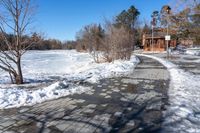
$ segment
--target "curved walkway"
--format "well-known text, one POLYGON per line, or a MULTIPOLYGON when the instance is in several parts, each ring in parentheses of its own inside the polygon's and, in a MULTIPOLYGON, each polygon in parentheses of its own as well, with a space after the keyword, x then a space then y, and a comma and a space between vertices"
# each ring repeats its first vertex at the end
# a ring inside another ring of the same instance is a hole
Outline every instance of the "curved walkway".
POLYGON ((199 60, 199 57, 193 57, 193 58, 187 55, 180 55, 181 60, 178 57, 174 56, 171 57, 171 61, 163 59, 164 58, 159 58, 157 57, 161 55, 154 56, 148 55, 141 55, 143 56, 151 58, 157 60, 167 67, 168 70, 170 74, 170 87, 168 91, 169 100, 168 101, 169 104, 166 106, 167 110, 163 111, 164 117, 163 128, 162 132, 166 132, 166 133, 170 132, 199 133, 200 131, 200 98, 200 81, 200 75, 198 74, 199 70, 198 69, 198 65, 196 69, 195 67, 196 63, 194 65, 195 60, 199 60), (178 63, 176 62, 182 62, 182 63, 186 61, 186 58, 188 63, 195 66, 191 67, 190 65, 184 67, 178 63), (176 64, 172 63, 172 61, 176 63, 176 64))
POLYGON ((64 133, 62 132, 71 133, 91 133, 95 132, 99 133, 110 132, 116 133, 117 132, 123 133, 132 132, 160 132, 162 129, 161 125, 163 120, 162 111, 166 109, 163 105, 167 104, 168 99, 167 95, 167 91, 169 83, 169 74, 165 67, 156 61, 145 57, 139 57, 141 61, 131 74, 122 78, 117 78, 105 79, 96 84, 86 84, 93 87, 91 90, 81 94, 77 94, 46 102, 29 107, 23 107, 16 109, 0 110, 0 132, 10 133, 14 132, 19 133, 23 132, 26 133, 64 133))

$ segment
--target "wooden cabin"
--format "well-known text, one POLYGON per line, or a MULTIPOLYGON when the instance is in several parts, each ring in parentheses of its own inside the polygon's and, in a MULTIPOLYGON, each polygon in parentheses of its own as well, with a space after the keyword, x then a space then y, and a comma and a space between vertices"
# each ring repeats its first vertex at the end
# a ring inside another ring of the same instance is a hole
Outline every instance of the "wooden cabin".
MULTIPOLYGON (((153 36, 153 40, 152 38, 152 34, 148 33, 150 34, 143 34, 142 43, 143 43, 143 47, 144 51, 158 51, 163 52, 161 51, 166 51, 167 47, 167 41, 165 41, 165 38, 166 32, 164 32, 160 30, 158 31, 159 30, 155 31, 154 35, 153 36)), ((176 47, 177 43, 177 41, 172 39, 173 40, 168 41, 168 46, 171 47, 176 47)))
MULTIPOLYGON (((147 34, 144 34, 143 37, 143 45, 144 51, 158 51, 163 52, 161 51, 166 51, 167 47, 167 41, 165 41, 165 36, 158 36, 158 35, 153 37, 153 38, 152 40, 152 36, 147 34), (153 44, 152 42, 153 39, 153 44)), ((172 48, 176 47, 177 43, 177 41, 175 40, 171 40, 169 41, 168 42, 168 46, 170 47, 174 47, 172 48)))

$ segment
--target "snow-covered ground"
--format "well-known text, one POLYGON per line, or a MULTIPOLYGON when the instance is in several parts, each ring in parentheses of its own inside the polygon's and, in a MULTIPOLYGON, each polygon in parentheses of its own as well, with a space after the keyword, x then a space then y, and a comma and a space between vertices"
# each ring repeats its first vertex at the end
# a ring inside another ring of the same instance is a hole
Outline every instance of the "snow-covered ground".
POLYGON ((170 84, 170 88, 168 92, 169 100, 169 106, 167 106, 167 110, 164 114, 164 118, 165 120, 163 125, 164 125, 166 132, 182 132, 195 133, 200 132, 200 75, 193 75, 192 73, 186 72, 177 67, 176 65, 164 59, 149 55, 142 55, 156 60, 163 64, 167 68, 170 73, 171 82, 170 84))
POLYGON ((195 55, 200 56, 200 48, 189 48, 186 50, 186 54, 193 55, 195 55))
POLYGON ((179 54, 174 54, 173 52, 172 56, 178 57, 176 60, 180 62, 185 62, 186 63, 190 62, 193 63, 191 62, 196 63, 200 63, 200 57, 195 55, 191 55, 179 54))
POLYGON ((132 56, 130 61, 124 61, 118 60, 113 63, 104 63, 98 64, 94 62, 90 54, 86 53, 79 53, 73 50, 70 51, 64 50, 60 51, 28 51, 24 56, 22 60, 22 66, 25 82, 26 80, 27 84, 20 86, 14 85, 10 85, 10 80, 8 74, 0 70, 0 109, 7 108, 17 107, 39 103, 44 101, 53 99, 75 93, 80 93, 84 91, 88 91, 89 87, 80 86, 72 81, 84 81, 92 83, 97 83, 100 79, 123 75, 127 74, 134 69, 134 68, 139 61, 135 56, 132 56), (43 83, 43 84, 47 83, 51 85, 46 86, 35 89, 25 89, 36 84, 40 84, 43 83))

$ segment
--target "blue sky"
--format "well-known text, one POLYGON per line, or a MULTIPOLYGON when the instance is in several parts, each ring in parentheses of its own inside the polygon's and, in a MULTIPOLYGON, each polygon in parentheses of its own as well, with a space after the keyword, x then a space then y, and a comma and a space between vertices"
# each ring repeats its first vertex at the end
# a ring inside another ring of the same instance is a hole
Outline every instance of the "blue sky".
POLYGON ((141 13, 140 18, 141 21, 145 20, 149 20, 151 13, 155 10, 160 10, 162 6, 169 3, 169 0, 36 0, 36 3, 38 6, 37 12, 35 18, 36 22, 34 28, 38 32, 43 32, 47 38, 53 38, 63 40, 61 41, 67 40, 71 40, 75 39, 76 32, 77 32, 85 25, 93 23, 102 23, 105 17, 107 18, 111 18, 121 12, 122 10, 127 9, 133 4, 141 13))

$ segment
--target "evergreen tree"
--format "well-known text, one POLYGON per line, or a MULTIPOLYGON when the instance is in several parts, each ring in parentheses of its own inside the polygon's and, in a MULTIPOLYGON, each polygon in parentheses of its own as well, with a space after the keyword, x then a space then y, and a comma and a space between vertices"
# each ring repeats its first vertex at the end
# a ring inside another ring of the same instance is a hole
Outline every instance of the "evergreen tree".
POLYGON ((171 15, 171 7, 169 5, 165 5, 161 8, 160 15, 160 21, 162 26, 166 27, 169 23, 169 22, 171 15))
POLYGON ((140 12, 133 6, 132 6, 126 11, 127 10, 123 10, 120 14, 116 16, 115 23, 114 25, 117 27, 121 27, 122 26, 128 29, 134 29, 135 27, 135 23, 138 18, 138 17, 140 14, 140 12))

